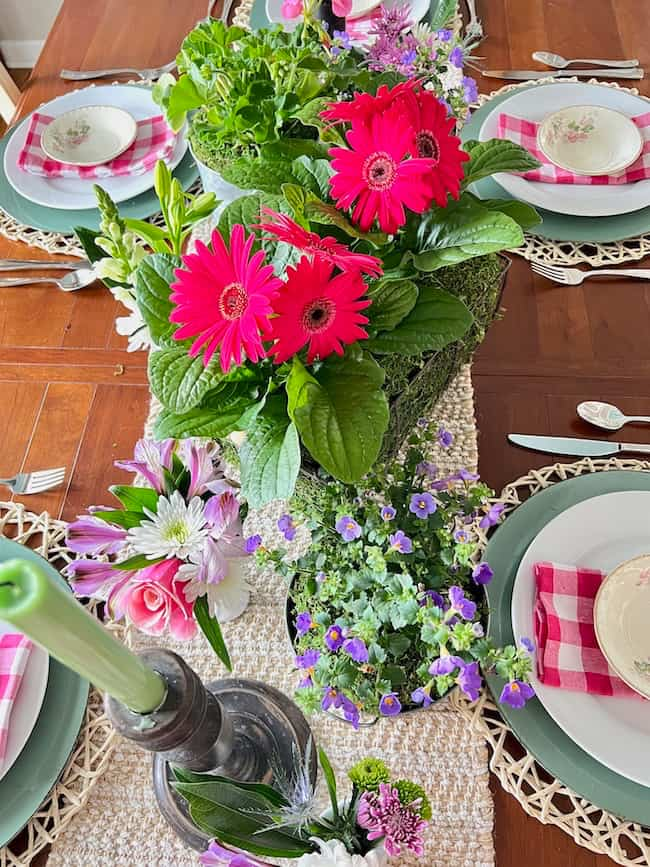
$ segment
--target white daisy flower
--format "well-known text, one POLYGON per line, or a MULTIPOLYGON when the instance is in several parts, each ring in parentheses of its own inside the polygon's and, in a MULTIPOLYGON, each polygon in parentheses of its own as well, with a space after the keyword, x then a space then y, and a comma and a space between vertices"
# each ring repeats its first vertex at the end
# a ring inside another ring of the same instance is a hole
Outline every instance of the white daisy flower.
POLYGON ((145 508, 144 512, 151 518, 128 531, 128 540, 136 553, 142 554, 151 559, 175 557, 182 560, 186 560, 193 556, 199 556, 210 529, 205 520, 203 501, 198 497, 193 497, 187 505, 179 491, 174 491, 169 498, 160 495, 155 513, 145 508))
POLYGON ((384 867, 387 863, 386 854, 382 847, 371 851, 364 856, 357 854, 348 853, 343 843, 338 840, 323 841, 313 836, 312 840, 318 844, 320 852, 305 854, 298 860, 297 867, 384 867))

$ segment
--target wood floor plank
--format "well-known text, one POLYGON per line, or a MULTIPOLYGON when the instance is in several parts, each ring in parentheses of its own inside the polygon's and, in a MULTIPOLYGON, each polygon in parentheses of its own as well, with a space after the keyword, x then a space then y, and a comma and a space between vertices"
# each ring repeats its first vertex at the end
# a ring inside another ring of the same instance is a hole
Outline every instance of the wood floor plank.
MULTIPOLYGON (((20 470, 45 393, 46 387, 42 383, 0 382, 0 403, 2 410, 0 417, 0 475, 7 477, 20 470)), ((9 496, 5 489, 0 489, 0 497, 5 498, 9 496)))

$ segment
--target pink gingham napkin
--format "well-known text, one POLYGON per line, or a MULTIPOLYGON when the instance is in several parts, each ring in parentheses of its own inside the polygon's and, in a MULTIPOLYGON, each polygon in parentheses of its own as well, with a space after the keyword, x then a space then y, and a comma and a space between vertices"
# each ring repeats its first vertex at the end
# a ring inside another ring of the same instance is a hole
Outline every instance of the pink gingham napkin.
POLYGON ((23 674, 33 645, 31 641, 23 635, 18 633, 8 633, 0 636, 0 769, 4 761, 9 730, 11 712, 22 681, 23 674))
POLYGON ((618 185, 630 183, 650 178, 650 112, 631 118, 640 131, 644 142, 642 152, 638 159, 626 169, 618 174, 597 176, 576 175, 549 162, 537 146, 537 130, 541 124, 503 113, 498 116, 498 137, 512 141, 524 147, 532 153, 542 164, 540 168, 520 174, 527 180, 550 183, 585 185, 618 185))
POLYGON ((46 177, 54 177, 92 179, 130 175, 135 176, 143 174, 153 168, 159 159, 166 159, 170 154, 174 146, 175 136, 162 115, 138 121, 135 141, 128 149, 110 162, 94 166, 73 166, 50 159, 41 148, 41 136, 45 128, 54 118, 35 112, 31 117, 25 142, 17 161, 19 168, 30 173, 46 177))
POLYGON ((597 570, 560 565, 548 562, 541 562, 534 565, 536 591, 534 622, 537 651, 537 675, 544 685, 606 696, 643 698, 627 686, 610 668, 598 645, 593 620, 594 600, 605 575, 597 570))

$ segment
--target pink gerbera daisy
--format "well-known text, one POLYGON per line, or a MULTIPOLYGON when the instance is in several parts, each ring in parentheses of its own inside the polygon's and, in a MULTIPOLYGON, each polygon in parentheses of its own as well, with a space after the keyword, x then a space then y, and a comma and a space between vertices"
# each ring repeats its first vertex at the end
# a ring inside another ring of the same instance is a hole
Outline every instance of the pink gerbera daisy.
POLYGON ((278 315, 271 321, 272 332, 271 336, 275 343, 268 353, 274 355, 274 363, 282 363, 291 357, 308 343, 307 362, 324 358, 334 352, 342 356, 344 350, 342 344, 349 344, 368 337, 367 332, 360 327, 369 320, 359 312, 371 304, 370 298, 360 299, 366 291, 366 286, 359 271, 343 272, 332 278, 333 264, 317 254, 312 258, 304 255, 296 266, 287 268, 287 279, 273 307, 278 315))
POLYGON ((352 100, 346 101, 329 103, 327 108, 321 112, 321 117, 334 123, 361 121, 369 121, 372 116, 379 114, 389 109, 400 96, 411 91, 419 85, 418 80, 412 79, 400 83, 389 89, 385 84, 380 86, 375 95, 364 92, 356 92, 352 100))
POLYGON ((346 135, 350 148, 334 147, 329 150, 335 174, 330 178, 331 192, 339 209, 347 209, 355 205, 352 218, 363 231, 368 231, 376 218, 382 231, 393 235, 406 221, 405 208, 421 214, 431 206, 433 198, 429 176, 435 164, 431 158, 410 158, 413 141, 413 130, 404 120, 403 114, 392 111, 373 115, 367 124, 355 122, 346 135))
POLYGON ((351 251, 348 246, 338 241, 332 236, 321 237, 317 234, 305 229, 288 216, 275 212, 271 209, 265 208, 262 213, 272 218, 271 222, 262 223, 259 228, 274 236, 280 241, 286 242, 311 255, 317 254, 341 270, 346 271, 356 270, 374 277, 379 277, 383 273, 381 260, 376 257, 351 251))
POLYGON ((196 356, 204 348, 204 362, 206 366, 219 346, 222 371, 228 372, 233 361, 240 366, 243 353, 254 363, 266 355, 261 338, 268 333, 272 302, 282 282, 273 275, 273 266, 264 264, 264 254, 261 250, 250 256, 255 237, 252 233, 245 239, 244 226, 237 224, 232 228, 229 250, 218 230, 214 231, 211 238, 211 249, 200 241, 196 242, 196 253, 183 256, 183 268, 175 269, 176 282, 171 285, 172 292, 170 299, 176 305, 170 316, 170 321, 181 325, 174 334, 175 340, 196 337, 190 349, 190 356, 196 356))

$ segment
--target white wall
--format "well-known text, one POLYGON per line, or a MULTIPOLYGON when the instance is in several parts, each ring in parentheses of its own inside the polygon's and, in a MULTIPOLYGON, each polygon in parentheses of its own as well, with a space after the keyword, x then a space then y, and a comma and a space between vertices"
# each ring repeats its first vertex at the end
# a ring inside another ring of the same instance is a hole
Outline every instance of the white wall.
POLYGON ((12 68, 33 67, 44 40, 47 35, 62 4, 62 0, 0 0, 0 50, 6 66, 12 68))

